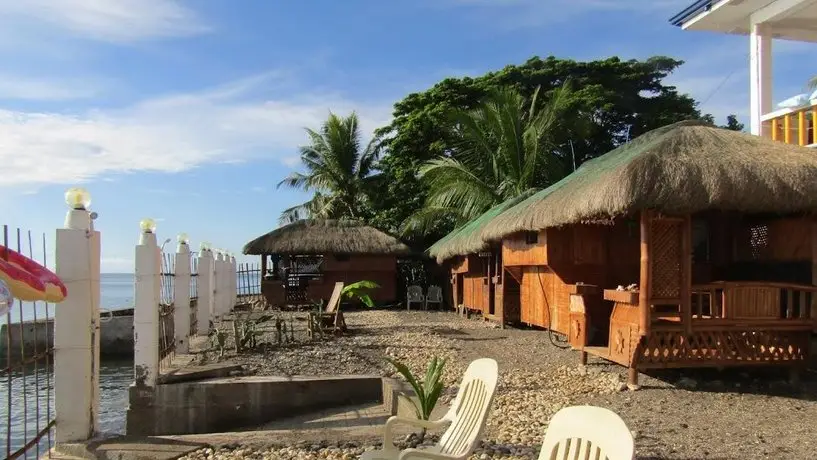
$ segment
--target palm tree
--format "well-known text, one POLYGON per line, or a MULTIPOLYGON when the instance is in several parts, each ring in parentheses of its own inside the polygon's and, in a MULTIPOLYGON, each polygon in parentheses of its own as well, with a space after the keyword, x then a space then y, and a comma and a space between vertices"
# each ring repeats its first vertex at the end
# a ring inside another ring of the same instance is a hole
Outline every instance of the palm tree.
POLYGON ((532 189, 546 186, 562 178, 568 172, 557 154, 558 147, 554 142, 554 135, 562 123, 570 90, 567 84, 554 91, 551 98, 543 104, 539 100, 539 87, 529 102, 516 90, 509 88, 495 89, 472 110, 453 112, 450 127, 455 141, 450 154, 430 161, 421 167, 420 174, 429 191, 424 207, 406 220, 401 227, 403 234, 426 234, 435 230, 438 222, 454 220, 455 224, 461 224, 483 213, 494 205, 532 189))
POLYGON ((305 218, 360 218, 367 199, 367 194, 378 153, 377 141, 373 138, 363 149, 358 116, 354 112, 346 118, 331 113, 318 131, 306 128, 310 143, 299 148, 301 160, 306 169, 305 173, 293 172, 277 185, 315 192, 311 200, 283 211, 278 222, 282 224, 305 218))

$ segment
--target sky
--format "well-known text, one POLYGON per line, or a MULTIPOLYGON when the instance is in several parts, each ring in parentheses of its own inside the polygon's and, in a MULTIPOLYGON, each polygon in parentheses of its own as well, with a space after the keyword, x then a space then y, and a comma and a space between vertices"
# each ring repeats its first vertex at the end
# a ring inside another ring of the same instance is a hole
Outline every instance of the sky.
MULTIPOLYGON (((476 76, 538 55, 585 60, 618 56, 626 59, 665 55, 687 61, 668 81, 698 100, 721 123, 730 112, 746 122, 749 108, 748 37, 680 30, 667 21, 693 0, 241 0, 0 0, 0 207, 0 223, 45 235, 52 261, 54 229, 61 227, 66 209, 62 195, 67 188, 81 185, 91 193, 97 228, 102 234, 102 272, 132 272, 140 218, 155 218, 160 242, 186 231, 196 249, 202 240, 237 254, 246 242, 276 227, 280 211, 309 198, 305 193, 275 187, 278 182, 298 165, 297 147, 306 141, 304 127, 318 128, 330 111, 343 115, 357 111, 365 134, 389 122, 394 103, 449 76, 476 76)), ((802 91, 813 70, 813 49, 808 44, 774 41, 775 102, 802 91)))

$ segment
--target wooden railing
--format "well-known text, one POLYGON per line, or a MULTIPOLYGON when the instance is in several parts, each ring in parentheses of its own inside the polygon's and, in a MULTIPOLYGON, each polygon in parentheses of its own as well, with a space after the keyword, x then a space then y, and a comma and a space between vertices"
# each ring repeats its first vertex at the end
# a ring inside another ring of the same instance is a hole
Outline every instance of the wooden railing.
POLYGON ((792 109, 783 109, 768 114, 762 117, 762 122, 764 126, 764 132, 774 140, 780 141, 788 144, 817 147, 817 134, 814 128, 814 121, 817 120, 817 100, 813 100, 809 105, 803 107, 792 109))
POLYGON ((718 282, 704 285, 697 285, 692 287, 691 315, 693 320, 725 319, 730 320, 775 320, 811 320, 812 305, 817 295, 817 287, 786 283, 762 282, 718 282))

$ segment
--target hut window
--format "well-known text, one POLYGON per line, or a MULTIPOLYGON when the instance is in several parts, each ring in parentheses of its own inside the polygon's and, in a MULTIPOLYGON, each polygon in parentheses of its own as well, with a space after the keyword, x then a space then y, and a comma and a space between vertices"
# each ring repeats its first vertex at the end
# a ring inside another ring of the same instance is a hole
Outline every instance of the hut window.
POLYGON ((692 235, 693 257, 693 262, 710 262, 710 238, 708 221, 702 220, 693 220, 692 225, 692 235))
POLYGON ((751 253, 753 259, 757 260, 762 258, 766 249, 768 241, 768 227, 764 224, 759 225, 750 226, 749 230, 751 253))
POLYGON ((334 256, 336 261, 341 262, 348 262, 350 259, 350 255, 348 254, 335 254, 334 256))
POLYGON ((526 232, 525 235, 525 240, 526 244, 530 245, 537 244, 538 242, 538 232, 526 232))

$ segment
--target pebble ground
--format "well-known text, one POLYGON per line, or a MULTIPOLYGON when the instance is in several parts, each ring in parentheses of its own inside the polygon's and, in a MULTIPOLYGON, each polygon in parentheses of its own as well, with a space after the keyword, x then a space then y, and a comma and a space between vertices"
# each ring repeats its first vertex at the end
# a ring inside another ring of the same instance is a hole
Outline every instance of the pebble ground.
MULTIPOLYGON (((634 434, 638 459, 817 459, 817 383, 809 371, 797 388, 788 384, 785 373, 766 370, 689 370, 640 375, 641 390, 629 391, 623 383, 625 369, 593 358, 586 367, 580 369, 578 353, 555 345, 546 331, 499 328, 479 320, 465 319, 452 313, 389 311, 377 310, 346 313, 346 320, 350 330, 347 335, 320 342, 264 346, 264 342, 278 343, 272 331, 260 339, 260 351, 222 358, 245 364, 251 373, 259 375, 394 374, 385 357, 400 359, 416 372, 424 369, 429 359, 435 355, 447 358, 445 378, 448 389, 444 399, 450 400, 467 364, 476 357, 496 358, 500 367, 500 383, 483 441, 471 459, 536 459, 550 417, 563 406, 589 404, 608 407, 620 415, 634 434)), ((352 459, 377 445, 293 443, 287 446, 218 446, 197 451, 185 458, 200 460, 264 459, 352 459)), ((403 443, 416 444, 416 439, 405 439, 403 443)))

